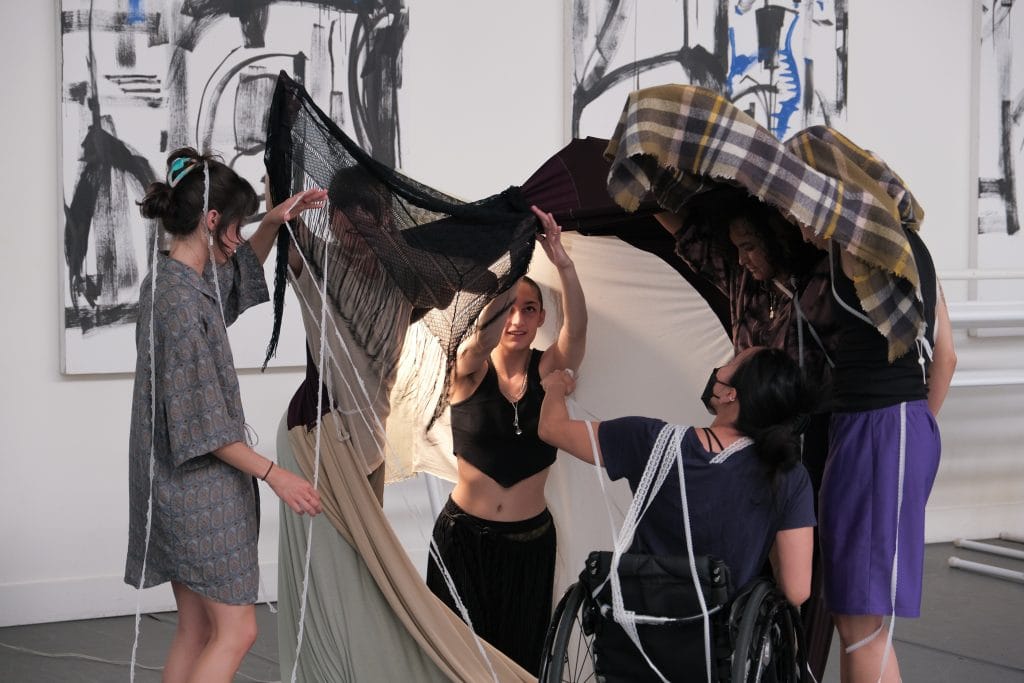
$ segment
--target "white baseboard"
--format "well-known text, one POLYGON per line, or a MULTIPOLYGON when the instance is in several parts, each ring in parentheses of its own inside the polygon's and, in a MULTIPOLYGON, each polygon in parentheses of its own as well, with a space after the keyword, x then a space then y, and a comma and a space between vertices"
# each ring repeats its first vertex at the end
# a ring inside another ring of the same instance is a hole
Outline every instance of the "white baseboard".
POLYGON ((1024 502, 1011 503, 982 506, 952 506, 937 508, 930 505, 927 509, 925 539, 927 543, 948 542, 958 538, 977 539, 995 538, 1002 532, 1024 534, 1024 502))
MULTIPOLYGON (((140 591, 125 584, 121 575, 110 575, 45 581, 0 584, 0 627, 135 614, 137 607, 144 613, 175 610, 175 605, 170 583, 140 591)), ((276 600, 277 580, 277 562, 260 564, 262 583, 259 601, 276 600)))

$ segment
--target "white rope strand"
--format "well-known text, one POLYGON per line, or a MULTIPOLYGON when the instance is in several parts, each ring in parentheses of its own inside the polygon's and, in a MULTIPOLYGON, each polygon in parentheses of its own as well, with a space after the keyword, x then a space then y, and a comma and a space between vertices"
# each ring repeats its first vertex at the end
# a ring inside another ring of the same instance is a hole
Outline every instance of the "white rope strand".
MULTIPOLYGON (((296 648, 290 680, 295 683, 304 634, 304 624, 307 606, 313 532, 313 515, 308 519, 304 569, 298 623, 296 648)), ((318 491, 319 470, 321 454, 322 419, 323 413, 322 409, 323 393, 318 386, 317 397, 317 419, 314 454, 313 485, 314 489, 318 491)), ((326 336, 323 332, 326 326, 327 308, 326 277, 322 280, 320 293, 321 299, 320 322, 319 358, 323 359, 325 354, 326 336)), ((328 272, 328 261, 329 249, 324 249, 323 273, 328 272)))
MULTIPOLYGON (((681 443, 682 435, 677 434, 671 443, 671 448, 677 464, 684 524, 685 540, 691 573, 691 577, 699 603, 702 615, 707 682, 711 683, 712 679, 711 640, 709 613, 701 587, 695 561, 688 507, 684 470, 681 449, 681 443)), ((739 440, 729 446, 734 449, 739 440)))
POLYGON ((134 636, 130 661, 130 681, 134 682, 137 657, 137 650, 140 638, 141 600, 145 579, 152 525, 153 496, 155 469, 155 440, 156 394, 155 345, 155 302, 158 266, 159 229, 155 229, 151 259, 151 277, 149 323, 149 340, 148 349, 150 365, 150 391, 151 397, 150 424, 150 447, 148 473, 149 477, 149 486, 146 519, 146 527, 142 562, 137 590, 137 600, 134 624, 134 636))
POLYGON ((477 635, 468 611, 459 595, 453 579, 448 569, 442 560, 440 552, 432 536, 428 550, 431 557, 436 563, 439 568, 446 586, 456 605, 462 619, 469 628, 475 643, 491 674, 494 683, 499 683, 498 677, 481 638, 477 635))
MULTIPOLYGON (((219 275, 217 263, 214 254, 214 248, 212 234, 208 232, 209 237, 209 257, 212 268, 214 284, 218 305, 218 310, 226 330, 227 324, 219 280, 219 275)), ((204 202, 201 222, 204 229, 208 231, 207 218, 209 210, 210 176, 209 166, 208 162, 204 161, 204 202)))
POLYGON ((896 606, 899 550, 899 530, 904 488, 906 457, 907 427, 906 402, 901 402, 900 407, 900 428, 899 451, 898 482, 895 542, 890 583, 890 593, 892 609, 885 649, 883 656, 878 680, 881 681, 884 675, 892 646, 896 614, 896 606))

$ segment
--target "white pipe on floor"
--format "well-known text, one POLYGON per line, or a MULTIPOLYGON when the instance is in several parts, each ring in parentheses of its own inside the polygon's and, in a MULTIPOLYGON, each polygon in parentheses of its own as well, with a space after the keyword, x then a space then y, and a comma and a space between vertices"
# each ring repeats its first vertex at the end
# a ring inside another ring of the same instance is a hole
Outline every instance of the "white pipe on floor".
POLYGON ((1001 532, 998 537, 1000 540, 1004 540, 1016 543, 1024 544, 1024 536, 1008 532, 1001 532))
POLYGON ((1016 571, 961 559, 952 555, 948 561, 950 567, 957 568, 989 576, 1008 580, 1020 583, 1024 583, 1024 572, 1016 571))
POLYGON ((1002 546, 965 539, 955 539, 953 543, 958 547, 1021 560, 1024 560, 1024 551, 1007 548, 1002 546))

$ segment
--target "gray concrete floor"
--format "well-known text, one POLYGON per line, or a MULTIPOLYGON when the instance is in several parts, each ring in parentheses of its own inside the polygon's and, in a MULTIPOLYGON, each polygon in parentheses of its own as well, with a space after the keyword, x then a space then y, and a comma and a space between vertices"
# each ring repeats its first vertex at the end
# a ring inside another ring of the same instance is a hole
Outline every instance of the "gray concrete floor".
MULTIPOLYGON (((937 544, 927 547, 923 610, 920 620, 897 620, 895 639, 903 677, 905 681, 992 683, 1024 682, 1024 647, 1020 636, 1024 633, 1024 585, 949 568, 946 561, 950 555, 1024 572, 1024 562, 955 548, 950 544, 937 544)), ((0 628, 0 681, 7 683, 37 683, 77 681, 88 683, 127 680, 135 620, 131 616, 0 628), (74 652, 81 656, 56 656, 74 652)), ((175 613, 162 613, 143 616, 135 679, 141 683, 160 681, 159 671, 175 626, 175 613)), ((279 681, 283 677, 277 665, 276 617, 262 604, 257 610, 260 632, 258 641, 245 660, 235 681, 279 681)), ((824 683, 838 682, 838 645, 834 645, 824 683)), ((1021 548, 1018 544, 993 543, 1021 548)))

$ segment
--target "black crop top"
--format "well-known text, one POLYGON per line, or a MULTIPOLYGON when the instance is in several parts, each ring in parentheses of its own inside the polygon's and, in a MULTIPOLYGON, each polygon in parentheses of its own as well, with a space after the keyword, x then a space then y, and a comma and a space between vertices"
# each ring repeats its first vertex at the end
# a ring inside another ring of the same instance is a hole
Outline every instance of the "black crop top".
MULTIPOLYGON (((889 364, 887 342, 874 326, 847 310, 847 305, 860 315, 865 315, 856 294, 853 282, 843 274, 837 251, 832 261, 834 294, 840 304, 832 307, 839 327, 838 340, 833 356, 835 363, 833 390, 836 412, 851 412, 877 409, 907 401, 927 399, 927 386, 924 377, 929 355, 913 348, 889 364)), ((930 345, 934 343, 936 292, 936 274, 930 254, 916 232, 907 229, 906 234, 911 246, 920 279, 926 322, 925 338, 930 345)))
POLYGON ((496 372, 490 363, 485 376, 474 393, 463 401, 451 404, 451 423, 455 454, 475 466, 503 487, 508 488, 550 466, 555 461, 557 449, 540 440, 537 434, 541 404, 544 394, 540 382, 539 365, 542 354, 540 350, 532 349, 527 376, 527 386, 523 396, 518 402, 518 424, 523 434, 516 435, 514 426, 516 410, 500 391, 496 372))

